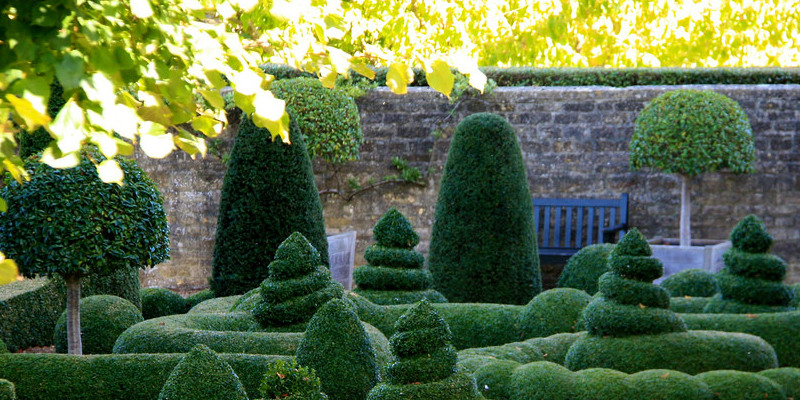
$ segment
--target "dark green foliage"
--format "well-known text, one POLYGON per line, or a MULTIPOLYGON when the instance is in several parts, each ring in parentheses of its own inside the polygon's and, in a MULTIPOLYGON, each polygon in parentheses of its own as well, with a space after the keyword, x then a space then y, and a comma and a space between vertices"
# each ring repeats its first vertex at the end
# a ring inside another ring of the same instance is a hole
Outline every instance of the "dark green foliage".
POLYGON ((481 394, 490 399, 511 399, 511 379, 514 369, 518 368, 521 364, 518 362, 506 360, 493 360, 478 368, 472 373, 481 394))
POLYGON ((6 345, 5 344, 1 339, 0 342, 0 354, 7 353, 9 352, 6 345))
POLYGON ((339 90, 325 88, 319 80, 312 78, 301 77, 274 82, 270 87, 275 96, 286 101, 286 105, 304 137, 309 154, 312 159, 318 156, 333 164, 357 159, 359 154, 359 147, 363 141, 363 137, 357 105, 353 99, 339 90))
POLYGON ((432 289, 426 290, 417 290, 413 291, 401 290, 394 291, 380 290, 356 289, 355 293, 369 299, 376 304, 388 305, 403 304, 413 304, 425 298, 432 303, 446 303, 447 299, 437 291, 432 289))
POLYGON ((341 299, 334 299, 323 305, 309 322, 307 331, 297 351, 296 357, 299 364, 313 369, 321 380, 323 391, 333 400, 354 400, 365 399, 370 389, 378 383, 380 376, 380 369, 369 338, 351 305, 341 299))
POLYGON ((398 268, 422 268, 424 263, 424 257, 421 253, 414 251, 407 251, 409 249, 385 247, 378 245, 370 245, 365 252, 365 258, 371 265, 382 266, 392 266, 398 268))
MULTIPOLYGON (((419 290, 426 290, 431 287, 433 280, 429 271, 425 269, 411 269, 387 267, 379 267, 368 265, 355 268, 353 275, 353 279, 357 284, 359 289, 384 290, 404 290, 408 291, 419 290)), ((377 304, 382 304, 368 296, 364 296, 377 304)), ((363 295, 358 289, 353 291, 363 295)))
POLYGON ((548 361, 563 365, 569 349, 584 333, 577 334, 573 333, 562 333, 543 338, 535 338, 520 342, 509 343, 499 346, 468 349, 459 352, 459 368, 475 372, 474 368, 467 368, 470 364, 479 366, 485 363, 468 361, 471 359, 483 357, 489 360, 508 360, 526 364, 537 361, 548 361))
POLYGON ((569 258, 558 280, 557 287, 565 287, 583 290, 593 296, 597 291, 597 281, 602 274, 609 271, 608 262, 608 257, 615 244, 602 243, 604 244, 594 244, 583 248, 569 258))
POLYGON ((712 298, 707 297, 670 297, 670 309, 674 312, 683 314, 686 313, 702 313, 705 307, 712 298))
POLYGON ((674 370, 656 369, 638 372, 629 376, 628 381, 630 385, 634 388, 634 395, 627 398, 623 397, 619 399, 642 400, 676 400, 680 399, 693 400, 712 400, 714 397, 709 387, 704 382, 690 375, 674 370))
POLYGON ((782 386, 783 391, 787 398, 800 399, 800 368, 779 368, 777 369, 772 369, 758 372, 759 375, 766 377, 782 386))
POLYGON ((192 349, 175 367, 167 379, 159 395, 158 400, 197 400, 201 399, 216 400, 248 400, 245 390, 236 373, 231 366, 205 345, 199 344, 192 349))
POLYGON ((35 346, 48 346, 53 344, 54 326, 65 306, 65 293, 59 291, 51 279, 45 278, 38 278, 15 282, 0 286, 0 340, 4 341, 6 345, 11 352, 35 346))
POLYGON ((633 373, 647 369, 664 368, 692 374, 721 369, 736 369, 746 371, 757 371, 778 367, 775 351, 767 342, 756 336, 725 332, 705 331, 684 332, 634 336, 626 338, 587 336, 575 342, 567 354, 564 365, 571 370, 578 370, 588 368, 609 368, 628 373, 633 373))
POLYGON ((15 387, 13 383, 9 381, 4 379, 0 379, 0 400, 16 400, 16 394, 15 387))
POLYGON ((413 249, 419 242, 419 238, 407 218, 395 208, 390 208, 379 220, 373 228, 373 237, 379 245, 390 248, 413 249))
POLYGON ((529 302, 520 316, 519 324, 523 339, 535 337, 546 337, 558 333, 579 331, 584 329, 583 325, 579 323, 584 309, 591 300, 591 296, 581 290, 569 288, 558 288, 542 292, 529 302))
POLYGON ((720 371, 711 371, 697 375, 695 379, 699 380, 707 384, 714 395, 713 399, 724 400, 745 400, 766 399, 785 400, 787 399, 780 385, 766 377, 754 373, 728 370, 722 370, 720 371))
POLYGON ((627 305, 641 305, 646 307, 668 309, 670 302, 669 292, 665 289, 647 282, 643 282, 624 278, 617 274, 610 272, 601 276, 599 280, 599 286, 602 290, 603 296, 608 300, 627 305))
POLYGON ((573 374, 573 382, 575 397, 576 400, 628 400, 633 398, 634 390, 637 386, 628 381, 628 375, 621 372, 609 369, 597 368, 584 369, 573 374))
POLYGON ((383 383, 379 384, 369 393, 368 400, 428 400, 432 399, 443 400, 482 400, 484 399, 477 390, 474 378, 467 374, 459 372, 443 380, 415 385, 395 385, 383 383))
POLYGON ((290 79, 301 77, 314 77, 313 74, 302 71, 291 66, 284 64, 280 64, 269 63, 258 66, 266 73, 274 76, 275 80, 279 80, 290 79))
POLYGON ((624 305, 599 297, 592 301, 584 310, 584 320, 590 334, 598 336, 609 336, 622 337, 636 335, 650 335, 661 333, 686 331, 686 326, 680 317, 670 310, 658 308, 643 308, 636 305, 624 305))
MULTIPOLYGON (((0 376, 15 383, 18 398, 22 400, 105 400, 114 399, 137 400, 156 400, 169 375, 185 354, 85 355, 79 356, 60 354, 9 354, 0 356, 0 376)), ((236 354, 220 354, 219 356, 233 368, 248 393, 257 393, 266 368, 277 359, 288 359, 289 356, 236 354)))
POLYGON ((177 293, 165 288, 153 287, 151 288, 145 288, 141 289, 142 315, 145 319, 149 319, 169 315, 186 313, 187 309, 187 303, 185 299, 177 293))
POLYGON ((664 279, 659 285, 666 289, 669 293, 671 297, 681 297, 685 296, 696 297, 709 297, 713 296, 717 293, 718 288, 714 274, 708 271, 700 269, 693 268, 683 270, 664 279))
POLYGON ((252 312, 256 320, 264 326, 282 326, 308 322, 320 307, 332 299, 340 299, 345 292, 339 283, 333 281, 327 268, 320 264, 320 257, 318 252, 300 232, 294 232, 279 246, 275 253, 275 259, 269 266, 269 277, 261 283, 261 300, 252 312))
MULTIPOLYGON (((111 353, 118 336, 128 328, 144 320, 141 311, 130 302, 117 296, 105 295, 96 295, 82 298, 80 302, 81 332, 84 354, 106 354, 111 353)), ((54 340, 57 352, 66 353, 68 349, 67 342, 67 316, 65 310, 58 320, 55 327, 54 340)))
POLYGON ((298 365, 295 359, 292 358, 287 361, 280 359, 271 364, 264 375, 260 388, 261 396, 266 399, 314 400, 324 400, 328 397, 321 392, 321 382, 312 369, 298 365))
POLYGON ((648 257, 652 256, 652 250, 643 234, 637 228, 633 228, 628 232, 627 232, 615 247, 609 257, 611 259, 622 256, 644 257, 648 257))
POLYGON ((727 251, 723 254, 723 259, 729 273, 735 275, 746 278, 753 278, 779 282, 784 279, 787 271, 785 262, 779 257, 769 254, 758 254, 745 252, 738 249, 734 248, 727 251))
POLYGON ((766 230, 761 220, 756 216, 751 214, 739 221, 732 231, 730 237, 732 243, 734 248, 745 252, 758 254, 768 252, 773 243, 773 238, 766 230))
POLYGON ((432 231, 428 264, 434 277, 434 287, 452 302, 479 302, 513 304, 525 304, 541 291, 541 277, 535 231, 533 224, 533 209, 522 154, 513 128, 500 116, 481 112, 465 118, 457 127, 452 140, 441 182, 432 231))
MULTIPOLYGON (((86 277, 81 280, 81 297, 104 294, 116 296, 123 298, 129 301, 139 308, 141 308, 141 285, 139 275, 139 270, 134 268, 124 268, 112 272, 106 275, 91 275, 86 277)), ((60 292, 66 297, 66 284, 60 276, 57 275, 53 277, 60 292)))
MULTIPOLYGON (((18 133, 19 145, 19 156, 24 160, 29 157, 42 151, 51 143, 53 139, 45 128, 40 128, 32 133, 22 130, 18 133)), ((57 80, 53 80, 50 86, 50 97, 48 101, 48 115, 53 119, 67 102, 63 97, 63 88, 57 80)))
POLYGON ((572 372, 560 365, 551 362, 543 361, 523 365, 515 369, 511 378, 511 399, 540 400, 570 400, 574 399, 575 393, 572 372))
POLYGON ((8 209, 0 220, 0 251, 17 262, 21 274, 30 278, 40 275, 81 277, 96 274, 102 275, 125 269, 133 269, 155 265, 167 259, 169 254, 169 232, 162 197, 155 185, 132 159, 116 158, 125 175, 123 186, 103 183, 98 177, 94 162, 106 160, 98 151, 88 148, 83 151, 80 165, 70 169, 54 169, 39 161, 35 155, 25 163, 31 179, 23 185, 13 181, 0 191, 0 195, 8 204, 8 209))
POLYGON ((186 303, 186 307, 187 311, 190 310, 201 302, 215 298, 213 291, 209 289, 205 289, 190 295, 185 299, 186 303))
POLYGON ((268 130, 256 127, 249 118, 243 116, 223 183, 214 252, 211 287, 217 297, 242 294, 259 285, 268 275, 268 268, 279 245, 294 232, 302 233, 319 253, 321 264, 328 265, 328 251, 322 209, 311 165, 302 136, 295 121, 290 126, 291 146, 279 140, 272 141, 268 130))
POLYGON ((674 173, 689 177, 726 168, 735 173, 746 173, 754 171, 755 149, 751 127, 746 115, 740 105, 730 98, 712 91, 686 90, 682 89, 664 93, 655 98, 638 114, 630 144, 630 166, 635 170, 645 167, 653 167, 668 173, 674 173))

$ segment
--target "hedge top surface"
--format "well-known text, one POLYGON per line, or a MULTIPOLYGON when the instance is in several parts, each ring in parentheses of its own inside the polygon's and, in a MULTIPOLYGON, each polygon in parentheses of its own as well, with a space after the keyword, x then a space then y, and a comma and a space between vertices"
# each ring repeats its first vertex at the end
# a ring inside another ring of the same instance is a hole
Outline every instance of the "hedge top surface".
POLYGON ((666 172, 691 177, 704 173, 727 168, 736 173, 748 173, 754 171, 755 150, 752 131, 748 118, 739 104, 724 95, 709 91, 687 90, 682 89, 665 93, 657 97, 644 108, 636 119, 634 132, 630 142, 630 164, 633 170, 638 170, 643 167, 654 167, 666 172))
POLYGON ((159 395, 159 400, 249 400, 242 384, 231 366, 205 345, 198 344, 177 364, 165 383, 159 395))
POLYGON ((762 221, 756 216, 751 214, 739 221, 732 231, 730 237, 733 247, 739 250, 750 253, 766 253, 771 247, 773 243, 773 238, 766 230, 762 221))
POLYGON ((275 260, 269 265, 269 278, 275 280, 284 280, 291 279, 306 274, 314 272, 320 264, 320 254, 314 246, 299 232, 294 232, 285 240, 279 245, 275 253, 275 260))
POLYGON ((382 216, 373 228, 373 236, 377 243, 381 246, 398 248, 411 249, 419 243, 419 237, 408 220, 403 214, 393 207, 382 216))

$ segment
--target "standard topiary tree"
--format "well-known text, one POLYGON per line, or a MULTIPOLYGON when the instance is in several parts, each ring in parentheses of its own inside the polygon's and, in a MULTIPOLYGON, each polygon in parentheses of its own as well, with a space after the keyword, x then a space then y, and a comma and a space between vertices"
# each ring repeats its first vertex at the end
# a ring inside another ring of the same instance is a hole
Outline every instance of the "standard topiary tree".
POLYGON ((700 174, 726 168, 737 174, 752 172, 755 152, 752 130, 746 114, 738 103, 724 95, 709 91, 687 90, 675 90, 658 96, 644 108, 636 119, 634 131, 630 144, 630 166, 634 171, 648 166, 669 173, 679 174, 681 181, 680 246, 691 246, 690 221, 690 198, 689 187, 690 179, 700 174))
POLYGON ((457 356, 455 348, 451 345, 452 335, 447 324, 436 312, 427 300, 423 299, 399 318, 395 325, 395 332, 390 339, 391 349, 397 360, 388 366, 385 380, 370 391, 368 400, 421 400, 425 399, 458 400, 483 399, 476 386, 475 380, 471 375, 458 371, 456 366, 457 356))
POLYGON ((297 350, 296 357, 299 364, 313 369, 321 380, 323 392, 327 394, 331 400, 364 400, 370 390, 380 379, 380 368, 377 362, 375 353, 364 327, 350 304, 342 299, 334 299, 322 306, 309 323, 306 333, 297 350))
POLYGON ((429 253, 429 266, 434 278, 434 285, 450 302, 476 302, 525 304, 541 291, 541 275, 533 216, 533 209, 522 154, 513 128, 500 116, 487 113, 468 116, 457 127, 451 143, 437 201, 429 253))
POLYGON ((260 287, 260 298, 253 311, 253 316, 264 327, 289 325, 308 322, 321 306, 333 299, 341 299, 345 293, 343 287, 331 278, 330 271, 321 262, 319 253, 301 233, 295 232, 282 243, 275 252, 275 259, 269 266, 269 277, 263 281, 260 287))
POLYGON ((290 128, 291 146, 279 140, 272 141, 270 133, 266 129, 256 127, 249 118, 243 116, 223 183, 213 259, 211 287, 217 297, 242 294, 258 286, 268 275, 268 267, 279 244, 295 231, 302 233, 320 253, 321 263, 328 266, 328 250, 322 209, 311 165, 302 136, 294 118, 290 128))
POLYGON ((594 244, 581 249, 569 258, 560 275, 556 286, 560 288, 569 288, 580 289, 591 295, 596 294, 598 280, 601 275, 609 271, 608 262, 608 256, 613 249, 615 244, 603 243, 601 244, 594 244))
POLYGON ((22 185, 14 181, 0 191, 0 195, 8 204, 8 208, 0 220, 0 251, 16 261, 22 274, 30 279, 38 275, 60 276, 65 280, 67 289, 67 326, 70 354, 81 354, 79 301, 83 277, 152 266, 167 259, 169 254, 169 231, 161 195, 154 184, 133 160, 120 158, 116 159, 125 175, 123 185, 103 183, 97 175, 95 163, 106 160, 95 148, 85 148, 82 153, 79 166, 69 169, 54 169, 41 162, 35 155, 25 163, 31 179, 22 185))
POLYGON ((394 304, 415 303, 423 298, 435 303, 442 303, 447 301, 438 291, 432 289, 433 283, 431 272, 423 267, 424 259, 422 254, 412 249, 419 243, 419 238, 408 219, 395 208, 391 208, 381 218, 373 229, 373 236, 377 243, 368 247, 365 253, 365 258, 370 264, 358 268, 354 271, 353 278, 358 287, 352 291, 377 304, 385 305, 394 304))
POLYGON ((359 114, 356 102, 349 96, 339 90, 325 88, 317 78, 301 77, 292 79, 278 80, 271 85, 270 89, 275 96, 286 101, 287 108, 298 123, 300 131, 303 135, 309 155, 313 159, 318 156, 331 163, 340 163, 358 159, 360 146, 363 140, 359 114))
POLYGON ((737 224, 730 236, 733 247, 723 254, 724 267, 716 276, 720 293, 709 302, 703 310, 707 313, 759 313, 789 311, 794 297, 794 291, 782 282, 786 274, 786 264, 781 258, 767 253, 773 244, 773 239, 766 230, 761 220, 753 215, 748 215, 737 224))
POLYGON ((157 287, 145 288, 140 290, 141 296, 142 308, 141 312, 145 320, 168 315, 183 314, 188 310, 187 305, 187 300, 177 293, 169 289, 157 287))
POLYGON ((161 390, 158 400, 249 400, 245 390, 237 375, 231 366, 205 345, 198 344, 175 366, 161 390))

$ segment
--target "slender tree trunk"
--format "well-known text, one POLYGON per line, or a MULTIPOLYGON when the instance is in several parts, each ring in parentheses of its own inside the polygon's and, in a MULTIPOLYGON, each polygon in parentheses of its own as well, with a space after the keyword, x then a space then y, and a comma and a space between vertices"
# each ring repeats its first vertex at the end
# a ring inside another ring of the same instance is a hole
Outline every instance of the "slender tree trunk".
POLYGON ((690 195, 689 191, 690 177, 681 174, 681 202, 680 225, 680 246, 682 247, 691 246, 691 233, 690 229, 691 211, 690 195))
POLYGON ((80 326, 80 284, 81 278, 77 277, 65 277, 67 292, 67 330, 68 354, 82 355, 81 327, 80 326))

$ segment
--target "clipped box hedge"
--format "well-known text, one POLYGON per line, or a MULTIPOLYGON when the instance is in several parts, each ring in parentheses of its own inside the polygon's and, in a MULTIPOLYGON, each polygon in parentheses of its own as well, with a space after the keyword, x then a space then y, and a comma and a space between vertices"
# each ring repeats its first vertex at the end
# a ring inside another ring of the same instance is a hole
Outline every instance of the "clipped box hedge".
POLYGON ((66 298, 47 277, 14 282, 0 287, 0 338, 6 345, 11 352, 35 346, 47 346, 53 344, 53 335, 56 322, 64 309, 66 298))
MULTIPOLYGON (((157 399, 164 383, 184 354, 137 354, 115 355, 89 355, 79 356, 59 354, 1 354, 0 359, 0 379, 7 379, 15 384, 18 400, 152 400, 157 399)), ((255 398, 264 373, 272 361, 290 358, 287 356, 238 354, 219 354, 235 371, 248 393, 255 398)))

